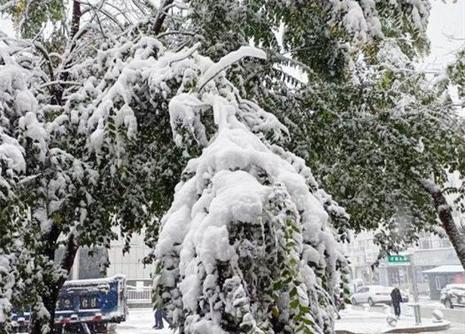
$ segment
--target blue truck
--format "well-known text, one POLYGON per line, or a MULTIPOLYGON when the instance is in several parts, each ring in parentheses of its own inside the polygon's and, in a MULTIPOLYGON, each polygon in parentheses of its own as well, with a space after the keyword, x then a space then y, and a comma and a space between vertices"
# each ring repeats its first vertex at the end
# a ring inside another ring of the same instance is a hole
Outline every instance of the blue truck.
MULTIPOLYGON (((77 334, 88 334, 107 333, 111 325, 125 321, 128 313, 127 301, 126 280, 124 276, 115 276, 110 278, 67 281, 60 291, 56 309, 54 333, 66 334, 70 333, 77 334)), ((30 321, 30 312, 18 312, 13 312, 12 319, 12 324, 16 333, 27 332, 30 321)))

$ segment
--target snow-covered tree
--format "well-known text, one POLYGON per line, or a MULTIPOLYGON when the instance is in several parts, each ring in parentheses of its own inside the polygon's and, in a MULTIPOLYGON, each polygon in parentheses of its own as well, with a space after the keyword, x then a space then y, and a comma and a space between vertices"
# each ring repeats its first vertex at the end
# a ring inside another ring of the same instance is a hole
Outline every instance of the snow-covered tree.
MULTIPOLYGON (((190 121, 205 124, 205 135, 196 126, 192 137, 182 135, 184 127, 169 115, 169 106, 194 91, 210 89, 209 78, 223 70, 197 54, 198 44, 180 48, 175 42, 171 50, 149 34, 158 30, 161 14, 154 19, 130 26, 121 33, 115 34, 115 25, 99 24, 100 15, 83 20, 68 42, 60 47, 24 40, 17 41, 2 35, 0 72, 5 79, 1 87, 1 107, 2 215, 7 233, 0 235, 3 277, 8 277, 1 286, 2 318, 11 308, 11 304, 32 306, 34 312, 31 333, 48 333, 52 327, 58 291, 67 277, 77 251, 82 246, 108 246, 115 236, 112 226, 119 226, 123 236, 128 238, 166 208, 181 170, 189 158, 198 156, 216 127, 212 121, 194 118, 190 121), (56 249, 62 245, 66 250, 60 264, 55 261, 56 249), (174 140, 183 147, 174 147, 171 125, 179 135, 174 140)), ((321 263, 312 264, 318 278, 314 286, 327 287, 328 295, 320 291, 313 297, 325 306, 323 311, 313 310, 316 326, 330 326, 335 295, 339 290, 333 286, 337 280, 336 267, 343 267, 344 259, 328 253, 321 263)), ((284 130, 277 120, 246 100, 241 121, 264 139, 284 130)), ((346 215, 335 206, 327 195, 318 190, 324 207, 346 221, 346 215)), ((276 180, 277 203, 292 201, 276 180)), ((292 318, 306 326, 314 326, 301 316, 292 318)), ((299 228, 302 212, 295 212, 294 224, 299 228)), ((322 212, 321 225, 333 237, 322 212)), ((72 23, 79 23, 84 10, 73 16, 72 23)), ((297 267, 292 263, 293 272, 286 275, 291 279, 297 267)), ((283 153, 287 160, 298 160, 283 153)))
POLYGON ((161 230, 155 253, 157 260, 157 275, 154 288, 155 306, 165 307, 174 326, 184 333, 327 333, 333 331, 334 317, 342 283, 341 275, 347 261, 338 247, 337 238, 323 204, 328 197, 317 185, 309 169, 302 160, 272 142, 280 140, 286 130, 273 115, 264 111, 252 102, 241 98, 239 92, 220 71, 237 58, 249 54, 265 59, 265 53, 249 48, 242 48, 223 57, 217 64, 193 54, 193 71, 189 71, 189 80, 196 82, 196 89, 174 97, 170 102, 169 108, 175 141, 181 145, 192 138, 205 148, 200 156, 190 160, 177 187, 173 204, 161 221, 161 230), (212 122, 216 130, 209 134, 206 130, 212 122))
MULTIPOLYGON (((444 187, 449 172, 453 170, 464 171, 463 123, 454 111, 454 106, 444 93, 445 81, 440 76, 432 80, 424 73, 419 73, 415 64, 418 57, 428 52, 429 43, 425 33, 431 6, 429 1, 308 1, 302 2, 252 1, 245 4, 232 0, 213 1, 205 0, 192 0, 189 15, 193 22, 188 28, 201 36, 206 52, 217 59, 227 52, 251 41, 267 49, 270 54, 268 66, 257 66, 252 62, 244 63, 230 70, 230 78, 240 90, 243 96, 254 100, 277 116, 294 136, 285 148, 305 158, 319 182, 351 215, 351 227, 356 231, 381 228, 378 240, 386 251, 396 251, 417 240, 420 230, 439 232, 443 226, 437 224, 437 211, 429 191, 425 191, 423 181, 433 176, 439 188, 444 187), (218 27, 214 18, 220 18, 224 23, 218 27), (397 238, 386 238, 386 233, 393 236, 397 238)), ((450 73, 459 73, 459 61, 450 73)), ((462 193, 464 189, 447 189, 462 193)), ((454 74, 455 81, 460 80, 460 75, 454 74)))
POLYGON ((12 14, 23 39, 16 41, 0 35, 0 94, 0 223, 0 300, 1 320, 13 304, 31 304, 35 310, 33 333, 47 332, 51 328, 57 294, 80 246, 108 245, 115 236, 111 228, 118 225, 124 238, 148 224, 153 233, 151 243, 157 242, 159 225, 150 223, 167 210, 160 243, 155 247, 161 271, 155 295, 164 303, 171 297, 170 316, 184 331, 203 331, 203 324, 215 324, 227 332, 233 330, 292 332, 302 327, 315 332, 330 332, 339 279, 346 265, 333 242, 347 239, 348 216, 315 182, 307 166, 290 151, 304 157, 320 183, 348 208, 354 230, 382 227, 386 231, 399 229, 395 217, 408 222, 403 238, 384 246, 392 250, 415 238, 418 229, 433 229, 436 213, 424 186, 433 172, 436 184, 441 184, 448 168, 463 171, 463 144, 458 119, 444 112, 451 105, 439 89, 430 89, 422 74, 417 74, 411 60, 428 49, 425 31, 430 7, 428 1, 247 1, 219 0, 163 1, 157 10, 150 1, 103 0, 96 2, 73 1, 72 18, 67 15, 63 1, 5 1, 0 1, 0 10, 12 14), (266 60, 249 58, 236 61, 244 54, 235 51, 252 43, 267 51, 266 60), (67 251, 62 263, 54 263, 55 250, 62 245, 67 251), (237 204, 237 210, 228 204, 224 212, 214 212, 223 199, 237 204), (290 75, 284 65, 299 70, 305 80, 290 75), (182 180, 172 205, 173 191, 183 169, 182 180), (199 235, 197 225, 208 227, 214 232, 199 235), (214 236, 223 237, 214 240, 217 248, 203 247, 214 236), (170 229, 180 218, 187 224, 180 229, 170 229), (239 159, 235 163, 220 152, 228 152, 239 159), (281 140, 287 127, 291 140, 281 140), (188 275, 197 286, 190 290, 188 275), (223 280, 215 291, 211 283, 223 280), (227 76, 221 71, 231 64, 227 76), (273 264, 277 270, 265 275, 273 264), (247 187, 234 187, 234 181, 247 187), (249 158, 258 154, 263 160, 249 158))
POLYGON ((112 231, 113 226, 119 226, 123 237, 128 238, 167 207, 183 163, 182 150, 173 147, 167 106, 170 96, 176 93, 178 84, 175 74, 169 71, 172 58, 156 64, 159 52, 165 52, 161 43, 150 37, 144 37, 138 26, 130 26, 121 34, 116 34, 113 25, 93 25, 101 19, 93 16, 75 32, 73 39, 61 46, 63 50, 60 54, 36 41, 12 39, 2 34, 0 44, 0 166, 0 199, 1 217, 0 251, 2 280, 0 288, 1 320, 6 318, 13 303, 17 308, 25 305, 33 307, 32 333, 48 333, 52 327, 58 291, 67 277, 77 251, 81 246, 109 246, 111 240, 117 237, 112 231), (55 258, 57 249, 62 246, 66 249, 60 263, 55 258), (95 48, 108 34, 116 37, 99 48, 95 48), (147 76, 155 71, 154 80, 147 76))

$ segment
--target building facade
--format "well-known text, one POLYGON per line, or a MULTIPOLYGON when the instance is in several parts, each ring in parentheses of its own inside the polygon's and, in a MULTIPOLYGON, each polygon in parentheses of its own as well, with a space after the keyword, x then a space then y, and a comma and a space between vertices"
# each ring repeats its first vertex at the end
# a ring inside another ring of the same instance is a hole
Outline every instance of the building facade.
POLYGON ((377 270, 373 270, 374 264, 376 263, 379 252, 379 247, 375 245, 373 234, 368 232, 362 232, 356 236, 356 238, 349 244, 344 244, 345 250, 350 262, 351 276, 351 280, 362 280, 364 283, 369 285, 374 284, 379 284, 379 273, 377 270))
POLYGON ((143 235, 139 234, 134 234, 131 240, 129 252, 123 254, 124 244, 124 240, 120 239, 113 241, 109 250, 109 265, 107 269, 107 275, 112 276, 118 274, 122 274, 126 276, 127 281, 129 286, 148 286, 152 285, 153 265, 144 265, 143 260, 152 250, 145 245, 143 235))
POLYGON ((374 242, 374 237, 372 233, 365 232, 359 234, 351 244, 345 246, 350 261, 352 280, 361 279, 366 285, 377 284, 388 286, 392 286, 397 285, 406 290, 410 290, 412 285, 412 278, 415 278, 418 293, 428 295, 430 290, 430 284, 428 276, 423 272, 440 266, 449 265, 459 265, 460 262, 455 252, 448 239, 442 238, 436 235, 423 233, 421 236, 417 246, 410 248, 402 253, 409 256, 410 262, 406 263, 390 263, 386 260, 381 260, 378 266, 374 265, 378 257, 379 249, 374 242))

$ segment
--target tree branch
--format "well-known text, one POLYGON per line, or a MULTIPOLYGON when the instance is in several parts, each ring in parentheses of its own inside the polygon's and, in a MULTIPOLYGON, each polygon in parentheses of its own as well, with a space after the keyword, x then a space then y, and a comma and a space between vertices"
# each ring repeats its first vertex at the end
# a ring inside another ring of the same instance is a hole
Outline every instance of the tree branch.
POLYGON ((155 19, 155 21, 153 29, 154 34, 157 35, 159 34, 163 25, 164 21, 166 17, 167 16, 166 11, 171 4, 172 4, 174 0, 164 0, 160 7, 160 8, 155 19))
MULTIPOLYGON (((74 233, 71 233, 68 238, 67 242, 66 243, 66 248, 63 257, 61 261, 61 268, 65 270, 68 274, 71 270, 72 266, 73 266, 76 254, 79 248, 79 242, 74 233)), ((60 286, 63 284, 66 279, 66 277, 65 276, 62 282, 60 282, 60 286)))
POLYGON ((463 267, 465 268, 465 237, 459 230, 456 224, 452 215, 452 209, 448 203, 443 193, 439 187, 433 182, 429 180, 424 179, 420 179, 420 183, 426 192, 430 194, 433 200, 436 211, 440 221, 452 244, 463 267))

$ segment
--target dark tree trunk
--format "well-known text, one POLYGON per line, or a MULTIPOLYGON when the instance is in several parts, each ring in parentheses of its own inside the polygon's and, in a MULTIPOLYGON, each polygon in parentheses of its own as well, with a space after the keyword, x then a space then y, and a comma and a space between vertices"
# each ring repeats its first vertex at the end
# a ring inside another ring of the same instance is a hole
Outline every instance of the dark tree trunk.
POLYGON ((74 38, 74 37, 79 30, 80 28, 81 9, 81 5, 79 0, 74 0, 73 3, 73 13, 72 18, 71 35, 71 39, 74 38))
MULTIPOLYGON (((79 0, 73 0, 73 11, 71 25, 70 39, 69 48, 69 53, 73 50, 77 42, 72 40, 74 39, 78 40, 80 36, 76 36, 80 29, 80 19, 82 14, 81 9, 81 4, 79 0)), ((54 104, 59 105, 63 105, 63 95, 65 87, 61 84, 56 86, 54 94, 54 104)), ((63 65, 64 70, 59 76, 60 81, 67 81, 69 75, 68 70, 71 59, 63 65)))
POLYGON ((153 27, 153 31, 155 35, 158 35, 161 31, 164 21, 166 17, 166 11, 168 7, 169 6, 175 1, 173 0, 164 0, 160 6, 159 12, 158 13, 153 27))
MULTIPOLYGON (((45 275, 44 282, 46 286, 46 290, 41 293, 40 297, 41 297, 45 307, 49 313, 50 317, 48 325, 50 329, 50 334, 53 330, 55 319, 56 304, 58 300, 58 296, 61 288, 66 280, 68 275, 54 279, 54 275, 45 275)), ((73 234, 71 234, 68 239, 65 251, 60 266, 68 274, 70 273, 76 254, 79 248, 79 246, 73 234)), ((54 260, 55 255, 56 243, 58 236, 55 232, 57 229, 52 228, 52 232, 48 236, 52 239, 49 239, 48 247, 45 249, 44 253, 49 259, 54 260)), ((31 325, 30 334, 44 334, 42 327, 46 324, 43 319, 39 319, 34 313, 31 319, 31 325)))
POLYGON ((429 181, 423 180, 422 184, 424 188, 431 196, 433 200, 438 216, 443 228, 448 236, 449 239, 453 246, 462 265, 465 270, 465 234, 461 233, 458 228, 454 221, 452 214, 452 210, 447 201, 444 195, 440 189, 437 185, 429 181))

